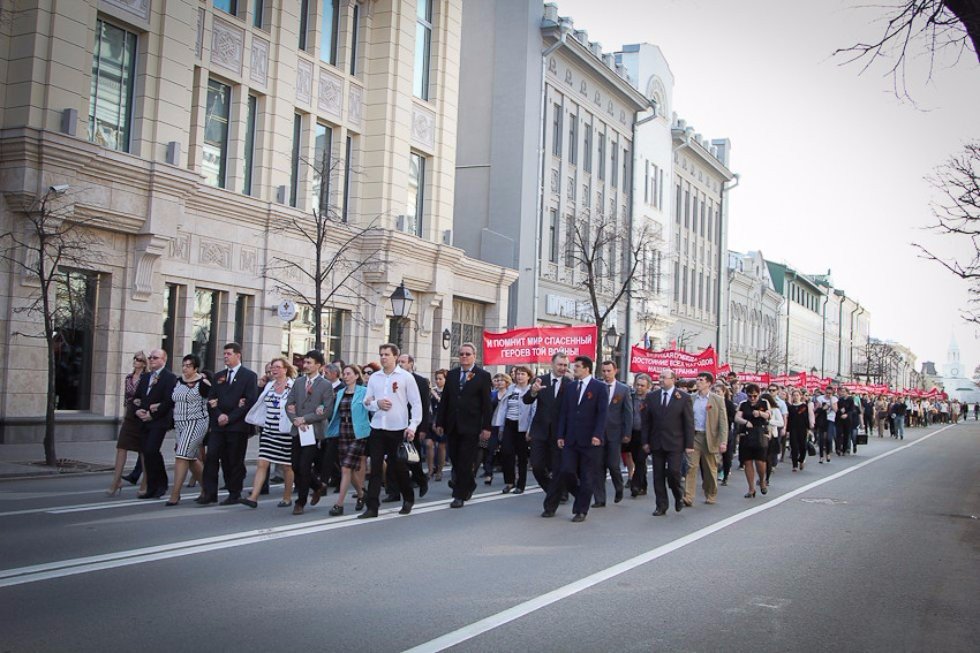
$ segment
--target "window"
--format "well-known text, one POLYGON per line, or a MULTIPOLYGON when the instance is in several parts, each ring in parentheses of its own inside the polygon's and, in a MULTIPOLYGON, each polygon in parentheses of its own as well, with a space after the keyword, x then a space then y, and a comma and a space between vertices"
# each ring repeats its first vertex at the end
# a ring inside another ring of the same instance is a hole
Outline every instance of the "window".
POLYGON ((237 0, 213 0, 213 6, 218 9, 232 15, 237 15, 237 0))
POLYGON ((704 276, 703 272, 698 272, 698 309, 704 309, 704 276))
POLYGON ((316 208, 318 215, 327 216, 331 208, 330 199, 330 181, 332 174, 332 164, 331 160, 333 131, 330 127, 318 122, 315 128, 314 157, 313 166, 313 181, 311 189, 311 206, 316 208))
POLYGON ((57 334, 55 343, 55 377, 56 409, 61 410, 89 410, 91 406, 91 395, 95 322, 97 311, 98 285, 99 277, 97 273, 75 270, 59 269, 54 279, 55 293, 54 324, 57 334))
POLYGON ((252 23, 254 27, 261 28, 263 27, 265 4, 264 0, 252 0, 252 23))
POLYGON ((630 151, 624 147, 623 152, 622 166, 623 172, 623 180, 622 187, 624 195, 629 195, 631 192, 632 180, 630 151))
POLYGON ((413 89, 415 97, 425 100, 429 100, 429 76, 432 23, 432 0, 417 0, 417 13, 416 36, 414 66, 413 89))
POLYGON ((699 201, 699 197, 697 192, 695 191, 692 198, 692 213, 694 217, 692 221, 692 232, 697 235, 698 232, 698 224, 697 220, 699 201))
POLYGON ((690 228, 691 195, 690 188, 686 188, 684 195, 684 228, 690 228))
POLYGON ((452 356, 450 366, 458 364, 458 350, 460 345, 465 342, 473 343, 476 348, 476 363, 480 364, 482 360, 483 333, 485 321, 485 306, 481 303, 457 299, 454 299, 451 329, 452 337, 451 354, 452 356))
POLYGON ((548 241, 549 245, 549 251, 548 260, 552 263, 557 263, 559 255, 559 214, 557 209, 550 209, 548 241))
POLYGON ((191 348, 193 353, 200 357, 204 369, 216 369, 216 335, 215 330, 220 323, 221 292, 212 290, 199 289, 195 290, 195 299, 192 323, 192 339, 191 348))
POLYGON ((700 227, 702 234, 706 234, 706 207, 704 199, 702 198, 700 209, 700 227))
POLYGON ((590 173, 592 172, 592 126, 590 124, 585 126, 583 142, 583 165, 585 172, 590 173))
POLYGON ((342 218, 344 222, 348 222, 350 215, 351 188, 352 178, 353 152, 354 151, 353 138, 348 134, 346 141, 345 151, 343 201, 343 214, 342 218))
POLYGON ((576 258, 575 229, 575 219, 571 216, 566 217, 565 244, 565 259, 564 263, 566 268, 573 268, 575 264, 576 258))
POLYGON ((209 78, 204 133, 204 141, 202 171, 206 183, 219 188, 224 188, 226 183, 226 174, 228 147, 228 128, 231 99, 231 87, 209 78))
POLYGON ((251 321, 252 317, 251 313, 252 297, 248 295, 238 295, 236 300, 234 332, 234 341, 238 343, 244 347, 246 339, 246 327, 251 321))
POLYGON ((111 149, 128 152, 130 148, 130 139, 137 36, 102 20, 97 20, 96 39, 94 46, 88 129, 88 140, 111 149))
POLYGON ((659 181, 657 206, 662 209, 663 207, 664 178, 663 176, 664 172, 663 170, 658 168, 659 181))
MULTIPOLYGON (((296 319, 283 325, 281 353, 288 358, 294 360, 314 348, 316 343, 316 333, 313 310, 310 306, 300 306, 296 319)), ((321 312, 321 341, 323 345, 325 358, 329 361, 343 359, 342 345, 344 332, 343 328, 349 312, 337 309, 326 308, 321 312)))
POLYGON ((688 267, 684 265, 682 273, 682 283, 681 302, 685 304, 689 304, 688 295, 688 267))
POLYGON ((720 218, 720 213, 719 209, 715 209, 715 219, 717 231, 717 241, 720 245, 722 241, 722 224, 720 218))
POLYGON ((577 165, 577 123, 578 121, 575 115, 570 114, 569 119, 569 130, 568 134, 569 140, 568 155, 570 165, 577 165))
POLYGON ((708 212, 707 219, 707 233, 708 241, 713 243, 713 202, 709 202, 708 212))
POLYGON ((674 265, 673 284, 673 300, 675 303, 679 301, 679 291, 680 283, 679 285, 680 273, 680 263, 675 261, 674 265))
POLYGON ((650 165, 649 160, 645 161, 644 186, 644 202, 649 204, 650 196, 650 165))
POLYGON ((410 156, 410 162, 406 214, 407 220, 406 231, 415 235, 421 237, 423 228, 422 222, 424 203, 425 181, 425 168, 426 160, 420 155, 413 152, 410 156))
POLYGON ((320 46, 320 60, 331 65, 336 65, 339 18, 339 0, 325 0, 323 4, 323 13, 321 21, 320 46))
POLYGON ((297 207, 299 184, 299 165, 300 161, 303 120, 302 114, 294 114, 293 137, 293 143, 291 159, 289 206, 297 207))
POLYGON ((176 323, 178 312, 179 301, 182 296, 182 286, 175 284, 168 283, 165 287, 164 294, 164 306, 161 347, 168 355, 168 360, 173 360, 174 356, 176 339, 176 323))
POLYGON ((681 185, 677 183, 676 189, 675 212, 675 216, 676 222, 679 226, 681 224, 682 206, 682 192, 681 185))
POLYGON ((597 153, 598 171, 598 177, 601 181, 605 179, 605 134, 601 133, 598 136, 598 149, 597 153))
POLYGON ((563 117, 561 105, 557 104, 554 104, 553 109, 553 133, 552 137, 553 143, 553 155, 557 157, 561 157, 562 151, 562 117, 563 117))
POLYGON ((243 163, 243 193, 247 195, 252 195, 252 185, 254 160, 255 135, 257 115, 257 97, 249 94, 247 104, 246 130, 245 141, 245 149, 243 163))
POLYGON ((309 26, 310 0, 300 0, 300 21, 298 39, 298 50, 305 51, 308 49, 309 41, 309 26))
POLYGON ((617 187, 618 183, 618 146, 614 143, 610 143, 611 160, 610 165, 610 171, 611 177, 610 181, 613 188, 617 187))
POLYGON ((357 74, 358 52, 360 29, 360 4, 355 2, 352 9, 351 28, 352 33, 351 40, 351 46, 349 70, 350 75, 354 76, 357 74))

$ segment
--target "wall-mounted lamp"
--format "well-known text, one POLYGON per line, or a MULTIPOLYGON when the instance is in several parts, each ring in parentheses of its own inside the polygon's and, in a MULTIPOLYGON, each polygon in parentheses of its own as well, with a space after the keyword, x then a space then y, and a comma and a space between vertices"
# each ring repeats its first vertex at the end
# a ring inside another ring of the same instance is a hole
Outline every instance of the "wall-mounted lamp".
POLYGON ((452 339, 452 333, 447 327, 442 333, 442 348, 447 351, 450 347, 452 339))

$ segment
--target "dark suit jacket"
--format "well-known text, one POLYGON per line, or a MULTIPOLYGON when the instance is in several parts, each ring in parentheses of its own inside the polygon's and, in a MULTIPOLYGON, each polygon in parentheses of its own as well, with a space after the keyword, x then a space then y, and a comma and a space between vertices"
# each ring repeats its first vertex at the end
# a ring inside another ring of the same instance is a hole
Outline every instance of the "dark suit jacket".
POLYGON ((694 424, 692 399, 686 392, 675 387, 666 409, 662 407, 664 389, 657 389, 647 395, 645 410, 647 419, 643 421, 643 445, 649 445, 651 450, 660 450, 674 452, 694 448, 694 424))
MULTIPOLYGON (((306 388, 307 379, 306 375, 301 375, 293 384, 286 402, 287 412, 290 405, 295 407, 294 413, 290 415, 291 419, 301 417, 314 429, 314 435, 317 441, 323 440, 325 424, 331 416, 335 403, 335 395, 331 383, 322 376, 318 376, 314 378, 311 390, 308 394, 306 388), (325 408, 320 415, 315 411, 320 407, 325 408)), ((291 430, 292 437, 299 437, 298 427, 294 425, 291 430)))
MULTIPOLYGON (((427 379, 423 376, 413 372, 412 374, 415 379, 422 402, 422 419, 416 430, 417 434, 429 434, 431 431, 431 421, 432 417, 431 412, 430 399, 431 395, 430 390, 430 385, 427 379)), ((408 407, 409 419, 412 419, 410 403, 408 407)))
POLYGON ((629 387, 621 382, 616 381, 613 397, 608 407, 605 432, 608 439, 613 442, 622 440, 631 436, 633 425, 633 407, 632 394, 629 387))
POLYGON ((560 379, 558 394, 556 398, 551 382, 551 376, 550 372, 539 377, 543 387, 536 397, 529 391, 523 395, 522 401, 526 404, 537 403, 537 408, 529 428, 529 432, 533 440, 546 441, 555 438, 557 429, 559 409, 564 393, 572 381, 566 377, 560 379))
POLYGON ((154 404, 159 404, 158 409, 151 413, 151 420, 141 423, 143 430, 160 429, 168 430, 172 428, 173 392, 178 378, 168 368, 162 368, 158 375, 157 382, 149 389, 149 381, 153 372, 147 372, 141 375, 133 400, 140 400, 139 409, 149 410, 150 406, 154 404))
POLYGON ((245 422, 245 417, 258 397, 257 375, 251 370, 241 365, 231 384, 226 383, 228 370, 224 369, 216 374, 209 395, 209 399, 218 399, 217 408, 209 408, 210 416, 210 428, 212 432, 227 433, 239 433, 243 435, 251 435, 253 431, 252 426, 245 422), (217 421, 219 414, 226 414, 229 419, 228 424, 223 427, 218 425, 217 421), (240 405, 242 398, 246 399, 244 405, 240 405))
POLYGON ((473 377, 467 381, 462 389, 459 388, 460 368, 455 366, 448 375, 436 419, 436 425, 444 429, 445 435, 477 435, 484 430, 490 430, 492 414, 491 395, 491 375, 485 370, 475 366, 471 371, 473 377))
POLYGON ((586 387, 581 399, 575 391, 575 382, 571 383, 563 394, 558 423, 557 438, 564 441, 564 446, 592 447, 592 437, 598 438, 603 445, 605 441, 605 433, 609 399, 607 385, 593 377, 586 387))

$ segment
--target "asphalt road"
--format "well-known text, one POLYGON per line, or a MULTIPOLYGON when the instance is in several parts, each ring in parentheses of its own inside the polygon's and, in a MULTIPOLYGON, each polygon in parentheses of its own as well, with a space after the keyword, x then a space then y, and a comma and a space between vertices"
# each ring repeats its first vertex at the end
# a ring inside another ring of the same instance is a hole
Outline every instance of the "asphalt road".
POLYGON ((438 482, 409 517, 388 513, 377 520, 355 520, 350 499, 345 517, 328 517, 334 494, 299 518, 276 506, 276 490, 253 511, 242 506, 196 507, 191 489, 180 507, 135 500, 135 489, 127 487, 122 497, 103 497, 108 474, 0 482, 0 651, 162 651, 307 649, 325 651, 563 651, 974 651, 980 634, 975 605, 980 592, 980 427, 973 422, 948 428, 910 431, 905 442, 874 439, 856 455, 794 473, 780 465, 768 496, 746 501, 744 480, 736 475, 714 507, 702 504, 654 519, 652 496, 592 510, 585 524, 571 524, 568 504, 551 520, 540 519, 542 494, 499 495, 499 477, 461 510, 449 510, 449 488, 438 482))

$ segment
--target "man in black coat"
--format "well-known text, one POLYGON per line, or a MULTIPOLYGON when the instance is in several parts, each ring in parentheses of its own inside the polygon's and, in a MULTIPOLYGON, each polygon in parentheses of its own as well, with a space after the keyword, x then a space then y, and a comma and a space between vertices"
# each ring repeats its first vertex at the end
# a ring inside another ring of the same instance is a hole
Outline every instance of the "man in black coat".
POLYGON ((559 504, 563 489, 560 472, 561 460, 561 450, 557 444, 556 432, 558 420, 558 413, 562 398, 562 394, 572 382, 567 376, 569 365, 568 355, 560 351, 551 357, 551 372, 536 378, 529 391, 524 394, 522 400, 527 404, 538 403, 529 430, 531 441, 530 460, 533 474, 538 484, 545 492, 543 517, 553 517, 559 504))
POLYGON ((164 437, 172 425, 173 393, 177 378, 167 367, 167 355, 165 351, 157 349, 152 351, 148 357, 148 371, 142 375, 136 389, 134 404, 137 408, 136 415, 141 421, 142 437, 141 445, 147 482, 146 492, 137 496, 141 499, 152 499, 162 497, 168 491, 168 478, 162 455, 160 451, 164 437))
MULTIPOLYGON (((422 412, 422 419, 416 431, 416 446, 419 447, 420 459, 418 463, 408 463, 409 472, 414 483, 418 486, 420 498, 425 496, 428 491, 428 479, 422 467, 422 462, 423 457, 421 449, 422 443, 431 431, 430 384, 425 377, 415 372, 415 364, 414 357, 409 354, 402 353, 397 360, 399 367, 411 374, 415 381, 421 398, 422 412)), ((382 502, 390 502, 393 497, 397 501, 400 497, 392 468, 389 468, 386 480, 387 495, 382 502)), ((409 406, 409 416, 411 419, 411 406, 409 406)))
POLYGON ((468 342, 461 345, 458 352, 460 364, 449 371, 436 419, 436 434, 446 434, 449 456, 452 461, 455 478, 451 508, 461 508, 475 490, 474 465, 479 442, 489 440, 492 414, 491 399, 491 374, 476 365, 476 346, 468 342))
POLYGON ((220 464, 229 495, 221 505, 239 504, 246 471, 244 462, 248 439, 252 432, 252 426, 245 422, 245 417, 258 397, 257 374, 241 364, 241 346, 233 341, 223 347, 223 357, 226 369, 217 373, 209 395, 210 428, 202 484, 202 494, 196 501, 203 505, 217 502, 218 482, 218 468, 220 464))
POLYGON ((650 453, 653 466, 653 478, 656 501, 654 516, 664 516, 669 506, 667 491, 668 484, 675 498, 675 510, 679 512, 683 509, 683 489, 680 482, 682 462, 685 454, 694 453, 694 423, 692 398, 685 392, 675 387, 676 376, 669 368, 660 374, 661 388, 648 395, 645 404, 646 419, 642 421, 644 450, 650 453))

